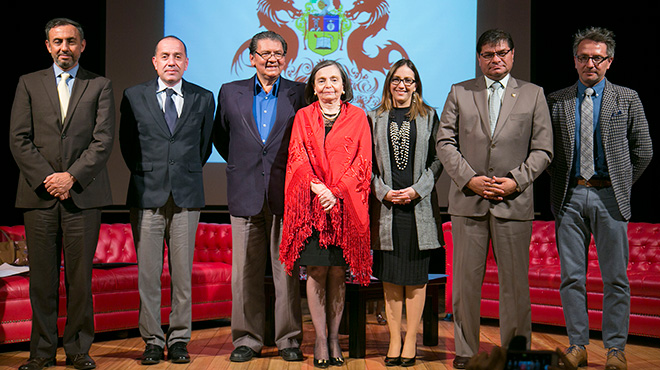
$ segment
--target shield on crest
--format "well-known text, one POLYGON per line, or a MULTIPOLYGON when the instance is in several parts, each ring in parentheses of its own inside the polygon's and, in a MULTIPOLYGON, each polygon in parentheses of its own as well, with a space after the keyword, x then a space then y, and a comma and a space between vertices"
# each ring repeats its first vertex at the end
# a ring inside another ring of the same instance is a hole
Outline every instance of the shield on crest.
POLYGON ((316 53, 324 56, 334 52, 338 47, 340 35, 340 17, 337 15, 309 15, 308 22, 307 41, 309 49, 316 53))

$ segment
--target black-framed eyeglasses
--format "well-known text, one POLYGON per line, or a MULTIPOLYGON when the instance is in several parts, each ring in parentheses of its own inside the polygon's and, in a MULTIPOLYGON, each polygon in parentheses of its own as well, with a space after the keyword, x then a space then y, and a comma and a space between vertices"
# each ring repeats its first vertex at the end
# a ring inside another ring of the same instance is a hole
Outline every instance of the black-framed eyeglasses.
POLYGON ((412 85, 412 84, 416 82, 414 79, 410 78, 404 78, 402 79, 398 77, 394 77, 393 79, 392 77, 391 84, 395 86, 396 86, 403 82, 406 87, 408 87, 412 85))
POLYGON ((575 57, 579 62, 583 64, 587 64, 589 60, 592 60, 595 66, 598 66, 603 62, 608 59, 609 59, 609 57, 605 57, 598 55, 593 56, 583 55, 579 55, 575 57))
POLYGON ((502 59, 513 49, 506 49, 508 50, 503 50, 495 52, 491 52, 481 53, 479 54, 483 59, 488 60, 492 60, 495 56, 496 55, 501 59, 502 59))
POLYGON ((262 59, 266 60, 266 61, 274 57, 277 61, 278 60, 282 59, 285 55, 284 53, 280 52, 272 52, 268 51, 260 53, 255 51, 255 54, 259 55, 262 59))

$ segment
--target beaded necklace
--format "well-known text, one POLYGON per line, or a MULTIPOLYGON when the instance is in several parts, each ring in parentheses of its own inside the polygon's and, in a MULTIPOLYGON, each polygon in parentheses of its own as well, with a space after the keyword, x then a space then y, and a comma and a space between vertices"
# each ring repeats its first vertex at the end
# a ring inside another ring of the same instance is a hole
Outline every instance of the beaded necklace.
POLYGON ((410 141, 410 130, 411 126, 409 121, 404 120, 400 126, 395 121, 391 121, 389 129, 390 133, 390 138, 393 148, 396 167, 400 170, 404 170, 406 168, 408 161, 410 141))

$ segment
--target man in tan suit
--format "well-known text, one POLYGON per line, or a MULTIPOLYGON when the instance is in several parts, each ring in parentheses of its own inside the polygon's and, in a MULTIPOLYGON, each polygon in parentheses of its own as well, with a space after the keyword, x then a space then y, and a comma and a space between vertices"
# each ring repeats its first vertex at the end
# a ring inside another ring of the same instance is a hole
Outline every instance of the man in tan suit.
POLYGON ((550 163, 553 149, 550 117, 542 88, 510 76, 514 58, 514 45, 511 36, 502 30, 488 30, 480 36, 477 46, 477 60, 484 76, 453 85, 449 94, 441 116, 436 149, 446 171, 452 179, 449 192, 449 212, 451 216, 454 245, 453 266, 453 302, 456 355, 453 364, 455 368, 465 368, 468 361, 479 350, 480 300, 488 249, 491 242, 497 263, 500 288, 500 327, 501 345, 507 347, 514 336, 526 336, 528 348, 531 337, 531 310, 528 281, 529 253, 533 214, 533 181, 550 163))

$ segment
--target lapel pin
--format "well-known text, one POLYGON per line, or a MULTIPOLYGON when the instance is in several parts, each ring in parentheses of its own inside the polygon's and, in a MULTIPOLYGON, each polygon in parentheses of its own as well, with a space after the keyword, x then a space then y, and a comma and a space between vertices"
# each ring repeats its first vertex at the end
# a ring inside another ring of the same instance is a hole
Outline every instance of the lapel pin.
POLYGON ((510 95, 514 98, 517 96, 515 95, 517 94, 513 93, 510 95))

